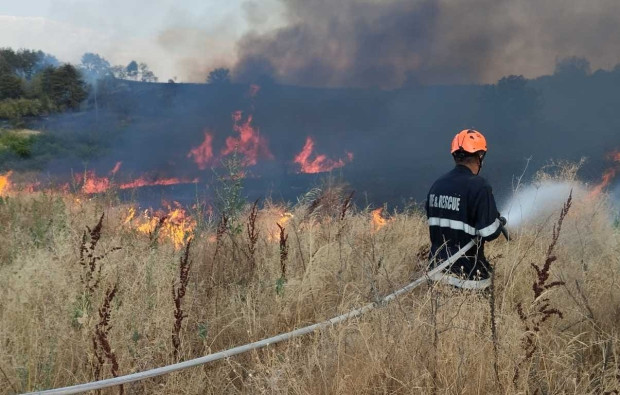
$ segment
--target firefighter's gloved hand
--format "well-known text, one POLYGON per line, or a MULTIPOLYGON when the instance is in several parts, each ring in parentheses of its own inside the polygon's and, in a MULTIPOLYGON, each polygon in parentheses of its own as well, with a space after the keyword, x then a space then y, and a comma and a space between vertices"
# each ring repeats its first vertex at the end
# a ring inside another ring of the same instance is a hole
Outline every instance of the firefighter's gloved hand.
POLYGON ((507 241, 511 241, 512 239, 507 229, 506 228, 507 220, 505 217, 501 216, 499 218, 500 223, 501 231, 507 241))

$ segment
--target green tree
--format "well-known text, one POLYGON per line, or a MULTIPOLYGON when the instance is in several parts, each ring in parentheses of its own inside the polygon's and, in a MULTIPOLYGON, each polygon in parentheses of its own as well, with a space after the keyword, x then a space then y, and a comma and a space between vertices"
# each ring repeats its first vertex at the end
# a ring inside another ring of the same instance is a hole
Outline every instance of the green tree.
POLYGON ((13 74, 21 78, 28 80, 30 80, 37 71, 37 67, 46 56, 42 51, 23 50, 15 51, 9 48, 0 49, 0 74, 13 74))
POLYGON ((585 77, 591 73, 591 69, 590 62, 586 58, 582 57, 569 57, 558 60, 556 64, 555 69, 554 75, 558 76, 569 77, 585 77))
POLYGON ((81 59, 81 63, 80 68, 83 72, 87 80, 91 81, 95 81, 112 75, 112 72, 110 64, 106 59, 97 54, 93 53, 85 53, 81 59))
POLYGON ((216 68, 210 72, 207 78, 207 83, 212 84, 217 84, 230 83, 231 78, 230 77, 230 70, 226 68, 216 68))
POLYGON ((128 77, 127 72, 127 68, 123 66, 118 65, 116 66, 112 66, 111 69, 112 74, 114 78, 121 79, 125 79, 128 77))
POLYGON ((140 80, 143 82, 157 82, 159 78, 155 76, 153 72, 149 69, 147 64, 145 63, 141 63, 139 64, 139 68, 140 80))
POLYGON ((41 84, 42 94, 49 98, 53 104, 55 108, 62 111, 68 109, 77 109, 82 101, 87 97, 86 87, 78 70, 69 63, 55 69, 51 67, 46 68, 42 73, 42 79, 41 84))
POLYGON ((490 119, 492 128, 499 128, 503 130, 517 130, 526 124, 530 124, 538 120, 540 117, 542 105, 542 97, 540 92, 533 88, 529 87, 527 79, 522 76, 511 75, 500 79, 497 84, 486 87, 481 98, 481 103, 487 119, 490 119))
POLYGON ((9 99, 16 99, 22 97, 24 94, 22 79, 17 76, 13 74, 0 74, 0 100, 9 99))
POLYGON ((138 64, 135 60, 133 60, 127 65, 126 70, 126 74, 128 78, 136 80, 138 76, 139 71, 138 64))

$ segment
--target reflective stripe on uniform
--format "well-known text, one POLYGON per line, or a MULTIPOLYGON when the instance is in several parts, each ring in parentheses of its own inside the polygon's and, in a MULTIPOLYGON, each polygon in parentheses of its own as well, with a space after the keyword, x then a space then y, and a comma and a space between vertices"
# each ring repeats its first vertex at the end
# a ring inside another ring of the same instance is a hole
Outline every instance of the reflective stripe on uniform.
POLYGON ((496 219, 492 224, 478 231, 478 234, 483 237, 487 237, 493 234, 498 230, 501 225, 499 219, 496 219))
POLYGON ((490 225, 478 231, 473 227, 461 221, 444 218, 430 217, 428 221, 429 226, 436 226, 445 227, 456 230, 460 230, 473 236, 478 235, 482 237, 487 237, 491 235, 496 232, 501 225, 501 224, 498 218, 490 225))
POLYGON ((461 221, 443 218, 434 217, 430 217, 428 220, 429 226, 437 226, 450 228, 456 230, 460 230, 465 232, 475 237, 476 233, 475 228, 461 221))

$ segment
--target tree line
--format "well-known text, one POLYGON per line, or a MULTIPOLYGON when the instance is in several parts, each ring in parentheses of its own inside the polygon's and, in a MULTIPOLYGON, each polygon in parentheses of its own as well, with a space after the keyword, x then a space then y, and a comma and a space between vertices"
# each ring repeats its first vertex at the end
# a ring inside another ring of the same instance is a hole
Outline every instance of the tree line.
POLYGON ((79 108, 80 104, 87 96, 87 88, 78 69, 71 64, 60 64, 57 59, 40 51, 22 50, 15 51, 9 48, 1 48, 0 53, 0 119, 7 119, 19 124, 23 118, 33 116, 79 108))
POLYGON ((158 79, 145 63, 139 63, 133 60, 126 66, 113 66, 100 55, 92 53, 86 53, 82 56, 80 65, 62 64, 53 56, 40 51, 20 49, 0 48, 0 120, 7 120, 14 126, 22 126, 26 118, 61 112, 78 110, 89 95, 96 81, 107 78, 157 83, 158 79))

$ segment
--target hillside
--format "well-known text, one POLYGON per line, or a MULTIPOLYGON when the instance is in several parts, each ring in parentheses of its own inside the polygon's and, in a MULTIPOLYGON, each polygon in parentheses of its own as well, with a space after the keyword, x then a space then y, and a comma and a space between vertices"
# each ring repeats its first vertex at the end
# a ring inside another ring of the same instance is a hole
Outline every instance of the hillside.
MULTIPOLYGON (((500 199, 509 195, 514 177, 521 174, 526 166, 526 158, 531 158, 526 176, 552 159, 576 161, 585 156, 588 160, 582 169, 582 178, 597 184, 602 173, 610 165, 605 156, 620 144, 617 133, 620 117, 615 109, 620 105, 615 91, 620 75, 619 70, 592 73, 561 73, 528 81, 519 77, 504 78, 495 85, 479 86, 421 86, 389 91, 373 89, 321 89, 277 85, 269 82, 262 85, 216 84, 158 84, 108 79, 100 82, 86 104, 86 111, 53 116, 31 122, 31 127, 45 132, 39 143, 33 146, 31 159, 7 158, 2 165, 4 169, 35 168, 62 179, 71 173, 93 168, 102 177, 120 161, 124 164, 117 178, 131 179, 146 174, 167 178, 198 179, 202 189, 213 183, 212 167, 219 167, 219 155, 242 134, 234 127, 251 126, 254 138, 260 138, 263 153, 248 170, 255 178, 255 187, 249 193, 251 199, 275 193, 286 201, 292 200, 316 183, 321 175, 304 175, 293 159, 301 152, 307 138, 313 138, 314 150, 311 159, 323 155, 334 162, 342 160, 344 164, 332 170, 371 202, 399 204, 408 199, 422 200, 426 191, 417 185, 427 185, 452 164, 445 147, 456 130, 475 126, 488 136, 490 150, 482 173, 492 182, 500 199), (204 143, 205 133, 211 135, 209 150, 213 156, 200 168, 189 153, 204 143), (231 119, 240 110, 239 122, 231 119)), ((191 195, 196 188, 189 188, 180 195, 191 195)))

